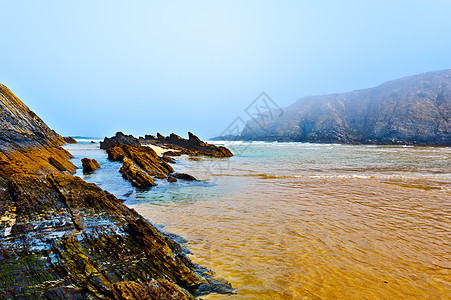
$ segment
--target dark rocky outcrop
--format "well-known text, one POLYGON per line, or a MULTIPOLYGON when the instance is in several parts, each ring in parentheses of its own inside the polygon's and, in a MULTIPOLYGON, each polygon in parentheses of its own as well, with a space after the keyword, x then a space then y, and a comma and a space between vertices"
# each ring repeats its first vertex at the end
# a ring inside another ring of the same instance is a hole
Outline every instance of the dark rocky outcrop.
POLYGON ((157 137, 150 135, 146 135, 143 140, 142 138, 140 143, 147 144, 145 143, 156 145, 165 148, 173 149, 185 154, 192 155, 202 155, 216 157, 229 157, 233 156, 230 150, 226 148, 221 146, 217 146, 203 142, 196 136, 190 132, 188 132, 189 138, 185 139, 173 133, 166 137, 162 136, 161 134, 157 133, 157 137))
POLYGON ((197 181, 197 180, 194 176, 184 173, 174 173, 170 175, 170 176, 174 178, 183 180, 188 181, 197 181))
POLYGON ((302 98, 291 106, 284 109, 283 115, 273 114, 271 118, 256 119, 249 121, 240 136, 231 138, 237 140, 253 140, 346 143, 395 144, 432 145, 451 146, 451 70, 446 70, 417 75, 388 82, 374 88, 346 93, 302 98))
POLYGON ((117 161, 122 161, 123 165, 120 171, 123 177, 131 182, 135 187, 146 188, 156 185, 154 178, 165 179, 170 174, 169 182, 175 182, 179 179, 191 181, 197 180, 193 176, 186 174, 172 174, 175 170, 167 163, 175 163, 174 159, 170 157, 185 154, 198 156, 199 155, 204 155, 216 157, 229 157, 234 155, 226 148, 208 144, 202 141, 196 136, 189 132, 189 139, 184 139, 174 134, 165 137, 158 133, 156 137, 147 135, 143 138, 136 139, 132 135, 126 136, 119 131, 115 137, 105 139, 101 144, 101 149, 106 149, 110 160, 117 161), (155 145, 167 149, 172 149, 172 151, 167 151, 160 158, 151 147, 141 146, 140 143, 147 145, 155 145))
POLYGON ((89 173, 93 172, 101 167, 100 164, 94 159, 84 158, 80 161, 82 162, 83 172, 88 173, 89 173))
MULTIPOLYGON (((0 299, 193 299, 192 293, 201 294, 205 291, 233 291, 230 285, 214 279, 203 269, 195 265, 185 256, 183 248, 111 194, 70 174, 75 171, 75 167, 69 162, 70 154, 59 146, 64 144, 64 139, 49 128, 4 86, 0 85, 0 172, 1 185, 0 194, 0 299)), ((120 146, 114 153, 123 160, 141 163, 140 168, 151 168, 153 164, 141 162, 141 158, 146 159, 154 155, 148 152, 138 153, 120 146)), ((164 161, 155 170, 159 172, 173 172, 164 161)))
POLYGON ((77 144, 77 141, 73 138, 69 136, 70 137, 65 137, 63 138, 66 143, 73 144, 77 144))
POLYGON ((131 135, 126 135, 121 132, 117 132, 115 136, 111 138, 109 138, 105 137, 103 142, 100 142, 100 149, 102 149, 106 150, 112 147, 116 144, 121 144, 133 146, 137 146, 141 144, 140 143, 139 140, 131 135))
POLYGON ((178 180, 176 178, 172 177, 168 177, 167 180, 169 182, 177 182, 178 180))

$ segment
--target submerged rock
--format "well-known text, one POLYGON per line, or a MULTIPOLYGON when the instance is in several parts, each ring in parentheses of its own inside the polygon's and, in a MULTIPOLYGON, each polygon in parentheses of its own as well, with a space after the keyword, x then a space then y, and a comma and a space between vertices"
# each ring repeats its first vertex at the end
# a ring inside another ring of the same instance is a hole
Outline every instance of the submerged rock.
POLYGON ((83 172, 88 173, 92 172, 102 167, 100 165, 95 159, 84 158, 80 161, 82 162, 83 172))
POLYGON ((117 132, 115 136, 111 138, 109 138, 105 137, 103 142, 100 142, 100 149, 102 149, 106 150, 112 147, 116 144, 121 144, 133 146, 137 146, 141 144, 140 143, 139 140, 131 135, 126 135, 121 132, 117 132))
POLYGON ((190 181, 197 181, 197 180, 194 176, 184 173, 174 173, 170 175, 172 176, 171 177, 183 180, 190 181))

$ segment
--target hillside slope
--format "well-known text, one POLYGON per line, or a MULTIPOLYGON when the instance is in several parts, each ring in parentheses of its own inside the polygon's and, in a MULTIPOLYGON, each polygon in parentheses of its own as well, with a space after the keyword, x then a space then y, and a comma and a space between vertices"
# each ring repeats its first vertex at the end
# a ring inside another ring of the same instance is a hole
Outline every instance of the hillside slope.
POLYGON ((378 87, 346 93, 302 98, 292 105, 284 109, 282 116, 264 120, 264 124, 250 119, 239 138, 246 140, 292 141, 307 142, 345 143, 390 144, 406 144, 451 145, 451 70, 444 70, 412 76, 384 83, 378 87))

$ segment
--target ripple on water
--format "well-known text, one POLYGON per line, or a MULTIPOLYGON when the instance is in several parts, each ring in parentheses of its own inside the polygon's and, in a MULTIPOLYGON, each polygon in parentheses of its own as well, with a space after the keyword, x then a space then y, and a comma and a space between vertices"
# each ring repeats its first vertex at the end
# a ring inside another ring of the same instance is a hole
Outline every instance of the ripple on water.
MULTIPOLYGON (((236 143, 233 147, 244 147, 243 154, 222 161, 218 168, 205 168, 215 161, 207 158, 192 160, 182 156, 177 158, 176 171, 189 173, 199 178, 209 180, 207 185, 164 185, 148 192, 132 193, 125 202, 153 222, 165 226, 165 230, 187 239, 193 261, 209 268, 237 287, 238 295, 208 295, 205 299, 451 299, 451 176, 449 172, 451 148, 300 144, 236 143)), ((86 178, 119 195, 133 189, 116 173, 120 166, 107 161, 104 151, 90 149, 75 151, 77 160, 83 156, 99 159, 107 166, 97 175, 86 178)))

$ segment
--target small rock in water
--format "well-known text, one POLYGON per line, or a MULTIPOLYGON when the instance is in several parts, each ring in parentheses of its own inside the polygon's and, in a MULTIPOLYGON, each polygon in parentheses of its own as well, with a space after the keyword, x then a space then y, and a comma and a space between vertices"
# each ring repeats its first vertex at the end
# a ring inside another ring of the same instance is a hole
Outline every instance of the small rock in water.
POLYGON ((197 180, 194 176, 184 173, 174 173, 173 172, 172 177, 183 180, 190 181, 197 181, 197 180))
POLYGON ((92 172, 96 170, 101 167, 100 165, 95 159, 83 158, 82 160, 83 172, 87 173, 92 172))
POLYGON ((66 143, 73 144, 77 144, 77 141, 73 138, 69 136, 70 137, 63 137, 63 138, 66 143))
POLYGON ((168 177, 167 180, 169 182, 177 182, 178 180, 176 178, 172 177, 168 177))

